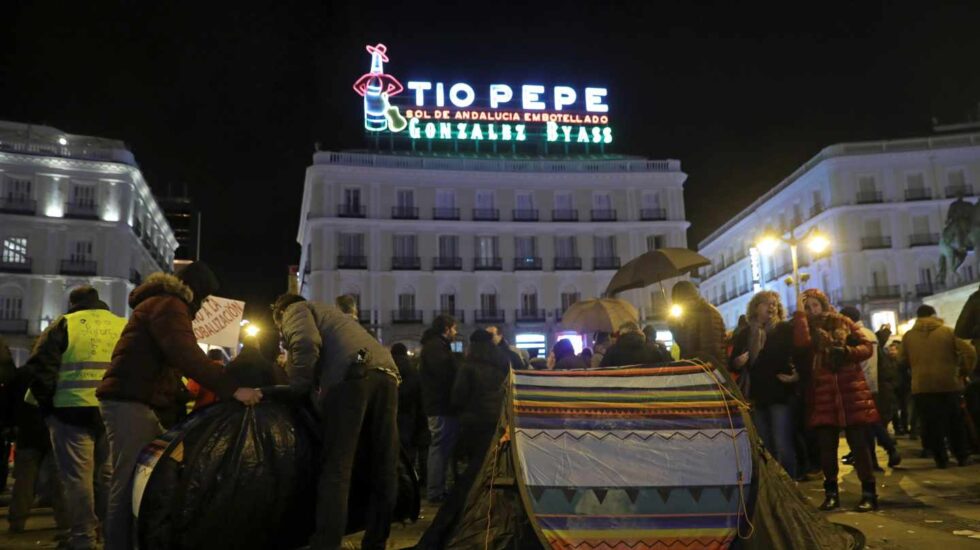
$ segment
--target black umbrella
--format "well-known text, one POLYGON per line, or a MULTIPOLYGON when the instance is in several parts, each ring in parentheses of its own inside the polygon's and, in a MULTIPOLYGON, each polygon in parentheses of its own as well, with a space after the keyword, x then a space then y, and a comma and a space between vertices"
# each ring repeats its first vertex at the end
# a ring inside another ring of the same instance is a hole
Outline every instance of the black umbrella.
POLYGON ((618 270, 609 283, 605 292, 605 296, 613 296, 618 293, 628 290, 645 287, 671 278, 678 277, 691 272, 702 266, 709 265, 710 261, 703 256, 691 250, 680 248, 665 248, 647 252, 635 258, 627 263, 618 270))

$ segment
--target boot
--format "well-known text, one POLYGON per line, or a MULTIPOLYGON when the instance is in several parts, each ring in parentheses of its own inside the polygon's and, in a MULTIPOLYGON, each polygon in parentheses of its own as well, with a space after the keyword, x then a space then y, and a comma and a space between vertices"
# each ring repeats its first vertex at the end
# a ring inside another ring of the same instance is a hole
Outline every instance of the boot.
POLYGON ((839 493, 838 485, 836 481, 824 481, 825 497, 824 502, 817 508, 822 511, 827 511, 837 509, 840 507, 839 493))
POLYGON ((854 457, 853 452, 850 452, 846 454, 841 458, 841 462, 846 465, 853 465, 854 463, 854 457))
POLYGON ((889 468, 894 468, 901 464, 902 458, 896 449, 889 453, 888 464, 889 468))
POLYGON ((862 496, 861 500, 855 509, 858 512, 878 511, 878 502, 875 481, 870 482, 862 482, 862 496))

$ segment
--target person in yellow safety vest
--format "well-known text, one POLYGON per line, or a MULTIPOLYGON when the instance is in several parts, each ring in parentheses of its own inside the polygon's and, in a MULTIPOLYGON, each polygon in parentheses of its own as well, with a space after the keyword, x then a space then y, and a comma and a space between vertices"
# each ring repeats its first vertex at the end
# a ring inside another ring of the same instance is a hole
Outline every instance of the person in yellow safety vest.
POLYGON ((109 365, 112 353, 127 320, 113 314, 91 286, 83 286, 71 291, 68 313, 53 322, 39 338, 27 365, 33 377, 30 388, 49 430, 58 474, 63 486, 70 527, 68 549, 96 549, 99 521, 105 517, 111 466, 108 459, 109 449, 95 391, 109 365))

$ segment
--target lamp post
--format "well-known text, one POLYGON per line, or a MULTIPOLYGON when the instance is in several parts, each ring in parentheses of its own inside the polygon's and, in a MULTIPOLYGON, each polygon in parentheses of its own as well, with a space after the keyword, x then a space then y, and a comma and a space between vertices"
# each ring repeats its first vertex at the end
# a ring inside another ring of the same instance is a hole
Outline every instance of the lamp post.
POLYGON ((788 237, 776 234, 771 228, 767 228, 757 243, 759 251, 768 256, 774 253, 780 242, 788 244, 790 248, 792 267, 792 278, 794 287, 795 297, 798 298, 800 294, 800 282, 798 258, 798 245, 805 242, 812 252, 821 253, 830 246, 830 240, 815 227, 811 227, 801 238, 794 237, 794 230, 790 229, 788 237))

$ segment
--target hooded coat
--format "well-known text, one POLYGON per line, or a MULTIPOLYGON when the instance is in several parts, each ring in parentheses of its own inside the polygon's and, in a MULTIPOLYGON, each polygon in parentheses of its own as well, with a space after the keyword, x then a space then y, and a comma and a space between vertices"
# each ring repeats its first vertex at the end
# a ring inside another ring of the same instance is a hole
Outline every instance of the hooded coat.
POLYGON ((133 311, 113 352, 111 362, 96 393, 100 400, 136 401, 158 409, 173 408, 179 388, 179 374, 193 379, 222 398, 230 398, 238 386, 218 366, 211 362, 198 345, 192 328, 194 295, 190 287, 175 276, 163 273, 154 273, 130 293, 129 304, 133 311))
POLYGON ((793 342, 800 352, 799 357, 810 366, 810 382, 806 388, 807 404, 807 425, 811 428, 825 426, 838 427, 879 423, 880 417, 860 364, 872 355, 874 344, 866 339, 860 330, 850 319, 833 312, 822 315, 812 320, 800 310, 793 315, 793 342), (843 361, 835 366, 832 360, 831 348, 841 348, 843 352, 843 361))
POLYGON ((910 365, 912 394, 959 392, 964 390, 963 378, 973 370, 976 360, 976 351, 970 343, 955 336, 953 329, 944 325, 943 320, 936 317, 919 317, 913 327, 903 337, 901 349, 901 361, 910 365))
POLYGON ((726 360, 728 356, 725 344, 726 331, 724 321, 719 311, 699 295, 686 309, 682 317, 671 322, 669 327, 683 359, 692 359, 696 358, 721 368, 727 364, 726 360))

